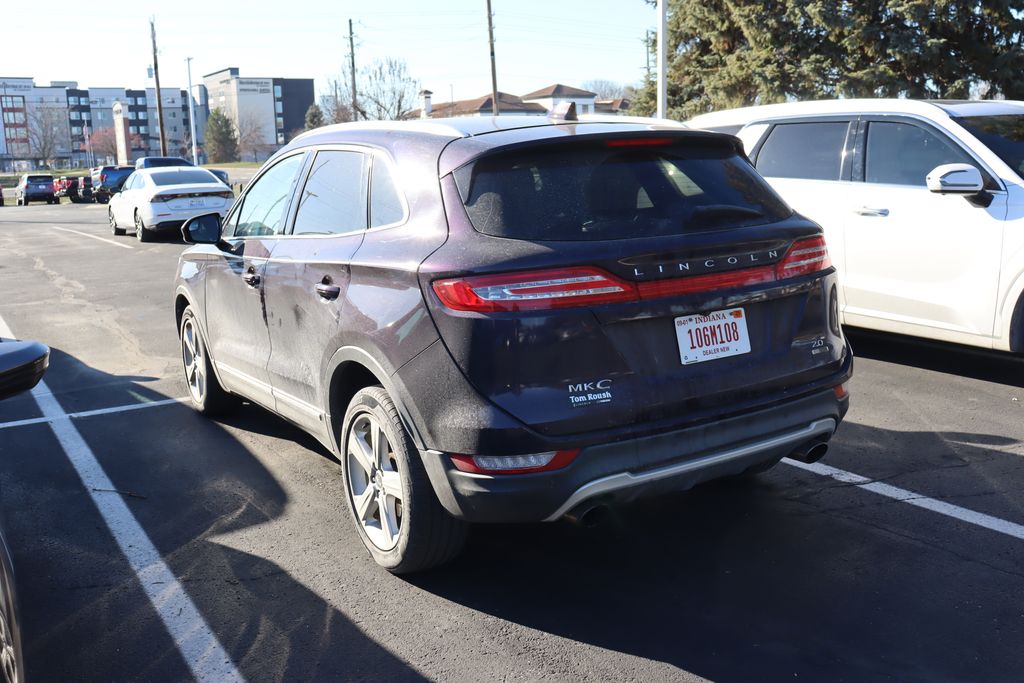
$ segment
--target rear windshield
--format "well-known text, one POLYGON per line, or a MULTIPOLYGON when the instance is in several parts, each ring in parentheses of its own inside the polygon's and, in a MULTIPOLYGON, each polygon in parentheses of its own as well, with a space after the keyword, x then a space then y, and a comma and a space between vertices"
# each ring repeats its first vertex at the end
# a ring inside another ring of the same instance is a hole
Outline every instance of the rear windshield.
POLYGON ((145 167, 163 167, 186 166, 193 166, 187 160, 179 158, 150 157, 145 160, 145 167))
POLYGON ((642 143, 618 140, 544 146, 485 157, 456 171, 456 180, 464 205, 477 232, 513 239, 587 241, 673 235, 776 222, 791 215, 791 210, 732 148, 715 141, 695 139, 657 142, 649 138, 642 143))
POLYGON ((48 183, 52 183, 54 179, 53 176, 47 175, 31 175, 27 177, 27 182, 39 183, 44 182, 48 183))
POLYGON ((175 169, 177 170, 152 173, 150 176, 153 182, 158 186, 162 186, 180 184, 205 183, 215 183, 220 184, 216 177, 207 171, 200 169, 175 169))

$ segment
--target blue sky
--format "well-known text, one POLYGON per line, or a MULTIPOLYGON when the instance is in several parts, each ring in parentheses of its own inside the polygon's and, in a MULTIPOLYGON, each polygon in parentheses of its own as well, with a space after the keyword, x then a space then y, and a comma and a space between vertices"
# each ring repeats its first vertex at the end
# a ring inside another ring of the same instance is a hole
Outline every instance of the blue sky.
MULTIPOLYGON (((54 80, 75 80, 85 87, 121 86, 134 87, 152 86, 145 71, 151 60, 147 18, 156 16, 162 85, 186 87, 185 57, 191 56, 193 81, 229 65, 240 67, 242 77, 315 77, 319 93, 329 76, 341 74, 346 63, 348 18, 355 22, 357 66, 388 55, 406 60, 411 75, 435 93, 435 102, 475 97, 490 92, 485 0, 381 0, 377 3, 317 0, 182 0, 154 3, 143 0, 110 0, 89 3, 88 9, 54 13, 53 3, 20 3, 18 12, 4 12, 3 44, 0 48, 0 76, 31 76, 39 86, 54 80)), ((593 78, 638 84, 646 62, 643 37, 655 24, 655 10, 642 0, 493 0, 499 90, 520 94, 557 82, 576 85, 593 78)))

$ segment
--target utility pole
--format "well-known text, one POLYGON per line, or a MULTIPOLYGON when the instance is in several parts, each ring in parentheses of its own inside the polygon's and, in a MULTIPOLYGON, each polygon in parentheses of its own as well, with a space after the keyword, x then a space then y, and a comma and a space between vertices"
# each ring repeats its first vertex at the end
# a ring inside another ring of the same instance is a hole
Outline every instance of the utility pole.
POLYGON ((493 15, 491 7, 491 0, 487 0, 488 25, 490 52, 491 80, 492 80, 492 116, 499 116, 499 111, 498 91, 497 89, 493 26, 493 15))
POLYGON ((645 34, 645 41, 644 39, 646 58, 646 76, 649 81, 651 77, 651 49, 653 46, 653 38, 649 29, 645 34))
POLYGON ((195 113, 193 98, 193 91, 191 77, 191 62, 193 58, 187 57, 185 60, 187 65, 188 81, 188 98, 190 125, 191 151, 193 164, 198 166, 195 113))
POLYGON ((354 37, 352 20, 348 19, 349 29, 350 59, 351 95, 352 113, 353 121, 358 121, 357 91, 356 88, 356 75, 354 49, 354 37))
POLYGON ((658 23, 657 34, 657 109, 656 114, 658 118, 665 118, 667 105, 666 84, 666 54, 667 32, 667 13, 666 0, 657 0, 658 23))
POLYGON ((158 120, 160 146, 161 156, 167 156, 167 149, 164 125, 162 100, 161 96, 156 39, 155 36, 155 18, 151 18, 150 22, 151 26, 151 34, 153 53, 153 66, 156 90, 156 96, 158 120))

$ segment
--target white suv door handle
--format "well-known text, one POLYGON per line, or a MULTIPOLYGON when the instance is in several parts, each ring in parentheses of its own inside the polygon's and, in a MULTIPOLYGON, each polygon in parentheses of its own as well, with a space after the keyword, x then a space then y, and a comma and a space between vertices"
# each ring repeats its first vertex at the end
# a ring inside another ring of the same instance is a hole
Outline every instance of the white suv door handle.
POLYGON ((875 208, 863 206, 854 210, 855 213, 862 216, 873 216, 884 217, 889 215, 889 210, 886 208, 875 208))

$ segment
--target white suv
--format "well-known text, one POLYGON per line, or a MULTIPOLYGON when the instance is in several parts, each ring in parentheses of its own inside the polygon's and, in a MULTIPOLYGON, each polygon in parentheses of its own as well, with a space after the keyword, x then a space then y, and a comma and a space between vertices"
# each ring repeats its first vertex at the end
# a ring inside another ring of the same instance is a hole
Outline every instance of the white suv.
POLYGON ((1024 101, 966 101, 858 100, 853 99, 760 106, 701 115, 688 122, 688 126, 732 133, 741 138, 752 163, 794 209, 824 226, 833 263, 840 269, 840 308, 845 324, 1009 351, 1024 353, 1024 101))

